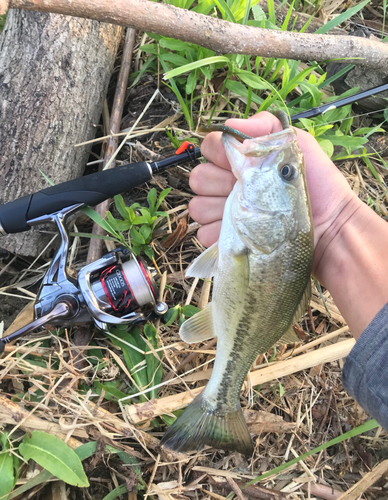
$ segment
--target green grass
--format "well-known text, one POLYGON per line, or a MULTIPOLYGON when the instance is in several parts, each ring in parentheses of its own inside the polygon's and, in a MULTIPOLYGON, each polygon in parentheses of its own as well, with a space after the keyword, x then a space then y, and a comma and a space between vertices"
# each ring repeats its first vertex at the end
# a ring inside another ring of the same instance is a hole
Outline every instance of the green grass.
MULTIPOLYGON (((291 115, 357 92, 359 88, 353 88, 341 96, 327 97, 322 89, 351 69, 354 65, 348 65, 328 80, 325 64, 313 62, 305 69, 300 70, 300 61, 271 58, 251 57, 239 54, 218 55, 213 51, 194 44, 150 33, 153 42, 142 46, 145 62, 142 71, 157 71, 158 60, 164 72, 163 81, 175 94, 180 104, 189 130, 193 130, 195 126, 194 114, 196 102, 206 96, 213 96, 213 108, 204 110, 201 114, 209 114, 211 122, 220 100, 227 100, 226 91, 232 92, 246 103, 245 109, 232 104, 233 110, 228 112, 233 116, 246 118, 256 111, 283 109, 291 115), (224 75, 221 90, 217 93, 212 92, 209 82, 220 75, 224 75)), ((310 13, 312 17, 321 8, 322 0, 312 1, 293 0, 289 6, 287 14, 281 25, 276 19, 276 7, 273 0, 268 0, 268 15, 257 5, 257 1, 229 0, 200 0, 196 3, 182 0, 169 0, 167 3, 180 7, 191 8, 195 11, 222 18, 231 22, 286 31, 292 13, 296 10, 310 13)), ((352 109, 350 105, 312 119, 300 121, 295 125, 311 133, 330 157, 345 159, 362 150, 368 139, 368 134, 381 130, 382 121, 377 129, 364 127, 362 134, 356 132, 353 126, 352 109)), ((365 0, 338 14, 330 21, 317 30, 317 33, 325 33, 344 22, 363 8, 369 1, 365 0)), ((371 163, 366 161, 368 169, 371 163)), ((307 23, 301 31, 307 27, 307 23)))

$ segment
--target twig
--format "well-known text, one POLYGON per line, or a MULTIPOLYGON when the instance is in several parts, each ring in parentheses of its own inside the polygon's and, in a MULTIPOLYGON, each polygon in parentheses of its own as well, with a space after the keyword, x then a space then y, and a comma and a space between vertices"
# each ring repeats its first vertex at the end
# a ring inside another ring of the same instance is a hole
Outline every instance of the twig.
MULTIPOLYGON (((198 351, 205 351, 209 349, 214 346, 217 342, 216 338, 210 341, 205 345, 197 350, 197 351, 192 353, 185 357, 181 363, 176 367, 175 371, 176 373, 198 356, 198 351)), ((170 371, 168 375, 166 377, 164 381, 168 381, 176 374, 172 371, 170 371)))
POLYGON ((324 500, 337 500, 341 497, 342 492, 335 489, 329 486, 324 485, 317 483, 310 482, 308 485, 306 483, 302 485, 301 489, 304 491, 308 491, 308 487, 310 490, 310 495, 318 497, 324 500))
POLYGON ((219 54, 231 53, 309 61, 322 61, 335 58, 347 58, 347 63, 362 64, 378 69, 388 65, 388 45, 361 37, 323 35, 289 32, 258 28, 225 21, 168 5, 147 0, 117 0, 113 2, 109 0, 79 0, 72 2, 64 0, 3 0, 0 6, 4 14, 6 7, 46 12, 51 12, 78 17, 88 18, 138 29, 171 37, 198 44, 213 50, 219 54))
POLYGON ((355 500, 359 498, 366 490, 368 488, 383 476, 388 470, 388 460, 385 460, 372 470, 368 473, 359 481, 354 485, 346 492, 341 495, 337 500, 355 500))
MULTIPOLYGON (((120 126, 130 68, 136 32, 134 29, 128 29, 126 34, 124 48, 121 63, 110 120, 110 134, 105 153, 103 169, 108 168, 113 168, 115 163, 112 159, 113 155, 117 148, 118 142, 118 137, 113 135, 120 132, 120 126)), ((102 257, 103 244, 105 242, 101 239, 91 239, 87 259, 88 264, 102 257)), ((96 206, 96 210, 103 218, 109 208, 110 198, 96 206)), ((94 222, 92 233, 99 235, 105 235, 104 230, 94 222)))
POLYGON ((230 487, 235 493, 238 499, 239 500, 246 500, 246 499, 241 490, 237 484, 232 478, 228 477, 227 476, 226 480, 230 487))

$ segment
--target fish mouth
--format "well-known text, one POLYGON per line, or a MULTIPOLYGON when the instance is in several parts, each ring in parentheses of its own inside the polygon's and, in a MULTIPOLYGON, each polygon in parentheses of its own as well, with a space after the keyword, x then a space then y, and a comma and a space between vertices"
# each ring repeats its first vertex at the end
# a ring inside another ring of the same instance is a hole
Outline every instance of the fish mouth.
POLYGON ((242 142, 226 132, 223 132, 222 139, 225 149, 228 150, 234 149, 238 151, 240 155, 247 157, 262 157, 281 150, 289 144, 293 142, 297 142, 296 132, 292 128, 288 128, 279 132, 263 136, 250 139, 246 139, 242 142))

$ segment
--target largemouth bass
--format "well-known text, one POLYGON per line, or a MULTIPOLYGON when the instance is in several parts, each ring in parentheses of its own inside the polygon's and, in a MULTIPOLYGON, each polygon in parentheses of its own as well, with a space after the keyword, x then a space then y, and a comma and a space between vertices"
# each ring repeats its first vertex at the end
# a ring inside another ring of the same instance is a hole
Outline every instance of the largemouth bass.
POLYGON ((305 313, 311 292, 310 279, 313 254, 313 228, 302 153, 299 148, 295 131, 288 126, 283 131, 262 137, 246 139, 242 143, 224 131, 222 138, 226 153, 237 181, 226 202, 219 241, 210 247, 189 266, 186 275, 201 278, 214 277, 213 300, 201 311, 182 324, 180 331, 181 338, 188 343, 196 343, 216 336, 218 340, 216 357, 211 377, 206 387, 167 431, 162 440, 163 446, 180 452, 200 449, 206 444, 216 448, 237 451, 249 456, 253 451, 251 439, 241 409, 239 397, 243 382, 257 355, 265 352, 273 346, 299 341, 291 326, 305 313))

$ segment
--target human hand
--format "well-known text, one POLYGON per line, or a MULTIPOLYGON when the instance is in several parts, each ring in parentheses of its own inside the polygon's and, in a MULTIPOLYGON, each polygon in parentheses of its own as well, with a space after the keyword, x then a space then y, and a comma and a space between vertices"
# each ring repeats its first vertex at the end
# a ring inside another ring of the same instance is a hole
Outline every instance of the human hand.
MULTIPOLYGON (((321 261, 329 245, 333 241, 343 225, 355 212, 359 205, 359 201, 350 188, 346 180, 334 164, 323 151, 313 136, 302 130, 296 128, 299 145, 303 153, 306 167, 306 176, 309 193, 313 219, 315 248, 313 266, 313 273, 319 279, 321 261)), ((209 246, 217 241, 220 233, 223 211, 227 197, 231 191, 236 180, 231 170, 222 142, 220 132, 212 132, 204 139, 201 149, 204 156, 210 162, 201 164, 194 168, 190 176, 190 187, 198 195, 191 200, 189 207, 190 214, 193 219, 203 225, 198 231, 198 238, 204 246, 209 246)), ((279 120, 269 112, 263 111, 246 120, 242 119, 231 119, 226 122, 227 125, 253 137, 261 136, 281 131, 282 127, 279 120)))

